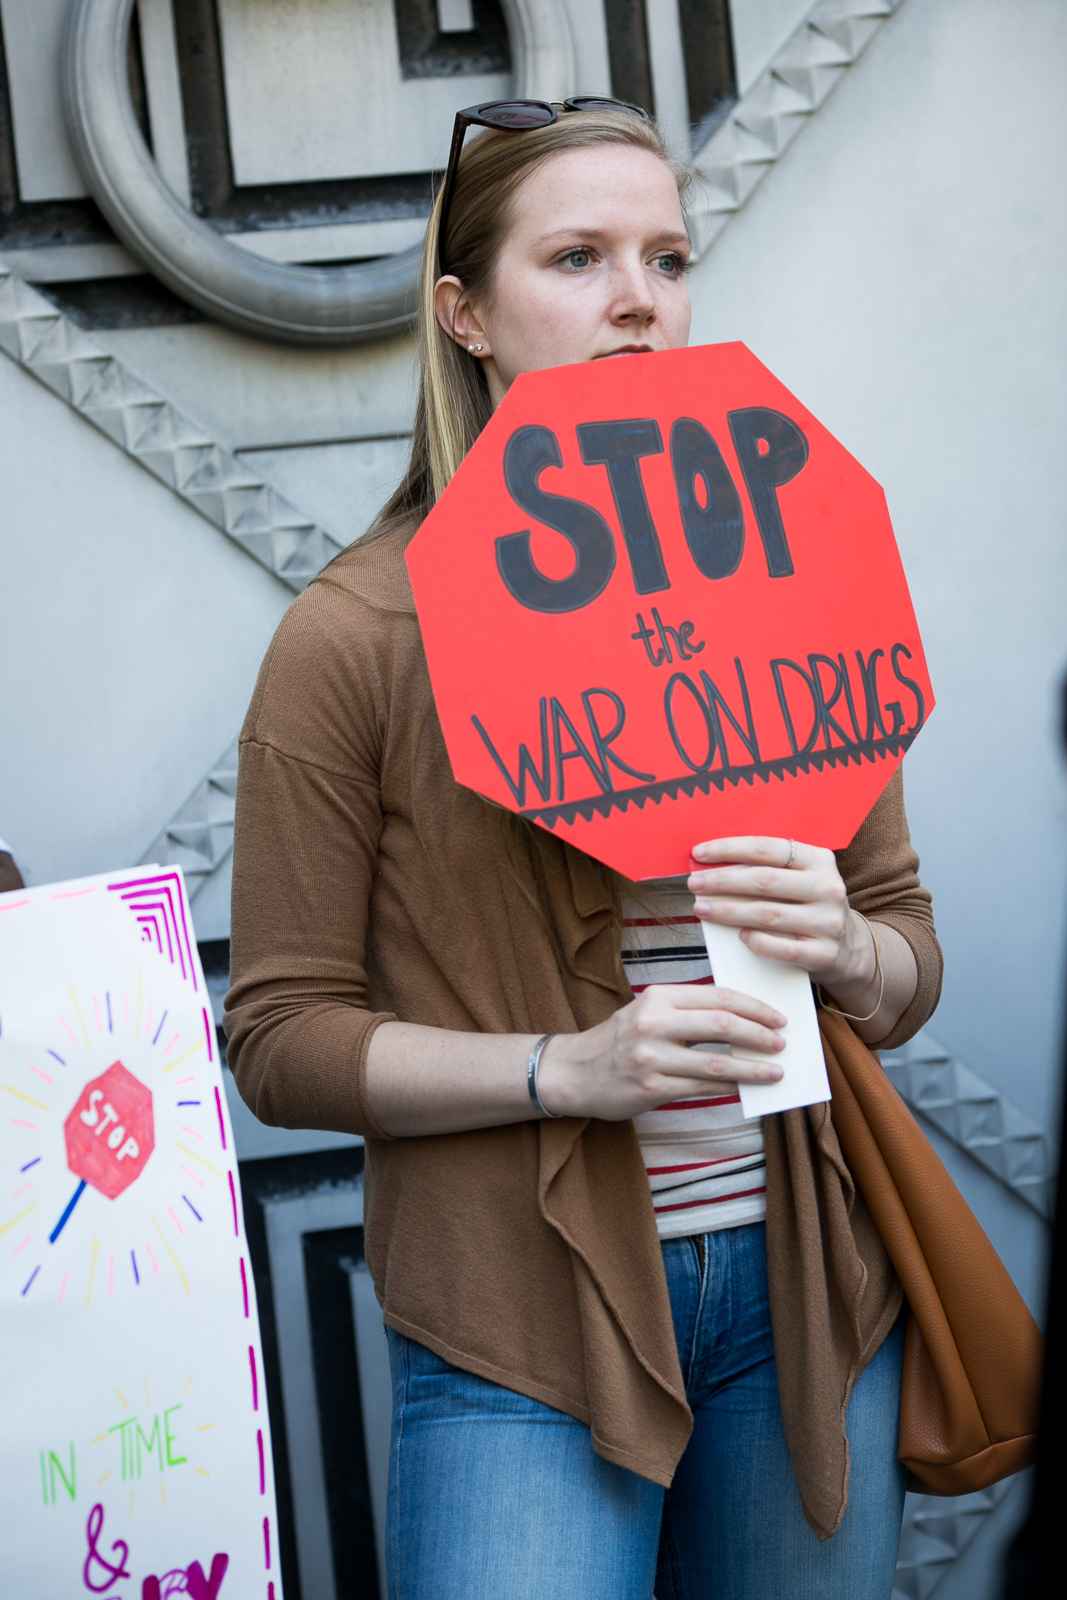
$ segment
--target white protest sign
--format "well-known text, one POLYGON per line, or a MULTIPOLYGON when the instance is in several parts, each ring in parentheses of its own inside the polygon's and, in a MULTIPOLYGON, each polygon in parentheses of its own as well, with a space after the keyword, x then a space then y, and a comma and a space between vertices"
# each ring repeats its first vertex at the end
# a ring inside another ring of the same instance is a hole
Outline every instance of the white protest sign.
POLYGON ((106 1595, 111 1600, 160 1600, 177 1593, 204 1600, 281 1600, 269 1424, 253 1282, 243 1226, 235 1152, 215 1044, 211 1011, 180 871, 169 866, 138 869, 0 896, 0 1296, 4 1355, 0 1376, 4 1421, 0 1452, 6 1519, 4 1590, 13 1595, 106 1595))

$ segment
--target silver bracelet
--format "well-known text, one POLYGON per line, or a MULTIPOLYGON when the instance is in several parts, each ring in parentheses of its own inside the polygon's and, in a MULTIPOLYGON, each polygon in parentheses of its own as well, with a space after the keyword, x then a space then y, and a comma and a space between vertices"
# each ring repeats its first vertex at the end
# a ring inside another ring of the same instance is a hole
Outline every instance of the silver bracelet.
POLYGON ((872 1020, 880 1010, 884 1001, 886 986, 886 975, 882 964, 879 943, 870 920, 861 913, 856 913, 863 918, 871 934, 874 948, 875 970, 875 977, 879 982, 878 998, 873 1009, 863 1016, 848 1013, 829 1003, 823 994, 819 984, 815 984, 816 993, 823 1008, 848 1020, 864 1023, 872 1020))
POLYGON ((538 1089, 538 1071, 545 1048, 555 1035, 551 1033, 545 1033, 537 1040, 530 1052, 527 1068, 527 1087, 531 1101, 545 1117, 552 1118, 557 1117, 561 1114, 550 1112, 541 1100, 538 1089))

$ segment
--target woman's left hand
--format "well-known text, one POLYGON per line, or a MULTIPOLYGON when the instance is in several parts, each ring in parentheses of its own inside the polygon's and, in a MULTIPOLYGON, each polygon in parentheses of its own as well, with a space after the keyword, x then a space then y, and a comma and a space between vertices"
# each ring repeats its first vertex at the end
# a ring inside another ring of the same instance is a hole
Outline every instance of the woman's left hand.
POLYGON ((781 838, 756 836, 723 838, 698 844, 691 853, 696 864, 687 885, 695 897, 697 916, 703 921, 738 928, 745 943, 756 953, 801 967, 826 984, 866 982, 875 974, 874 936, 864 918, 849 908, 846 889, 832 850, 781 838))

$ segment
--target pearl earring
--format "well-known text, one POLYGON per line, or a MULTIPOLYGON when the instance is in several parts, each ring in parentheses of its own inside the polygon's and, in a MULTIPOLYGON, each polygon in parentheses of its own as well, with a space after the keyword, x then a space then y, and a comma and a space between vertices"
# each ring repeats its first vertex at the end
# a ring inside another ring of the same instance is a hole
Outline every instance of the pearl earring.
POLYGON ((468 350, 473 353, 480 353, 484 347, 482 343, 473 343, 468 345, 468 350))

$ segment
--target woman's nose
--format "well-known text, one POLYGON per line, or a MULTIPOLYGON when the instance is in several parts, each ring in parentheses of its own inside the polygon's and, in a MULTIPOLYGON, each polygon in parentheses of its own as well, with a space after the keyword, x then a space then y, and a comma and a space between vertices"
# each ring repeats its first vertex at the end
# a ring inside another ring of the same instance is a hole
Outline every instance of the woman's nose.
POLYGON ((624 280, 616 285, 612 314, 615 320, 649 322, 655 317, 656 307, 643 273, 639 276, 627 274, 624 280))

